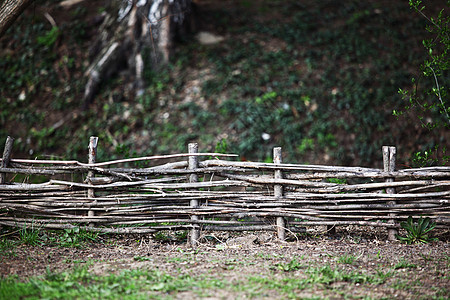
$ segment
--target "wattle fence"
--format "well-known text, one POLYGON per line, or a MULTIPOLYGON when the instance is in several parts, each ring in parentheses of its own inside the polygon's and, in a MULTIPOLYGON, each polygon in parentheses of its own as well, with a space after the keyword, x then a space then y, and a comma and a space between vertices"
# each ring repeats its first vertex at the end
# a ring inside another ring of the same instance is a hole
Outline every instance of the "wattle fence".
POLYGON ((235 155, 215 153, 198 153, 198 144, 189 144, 189 153, 126 159, 99 163, 95 162, 97 138, 91 136, 88 163, 69 161, 11 159, 12 139, 8 138, 0 167, 0 225, 17 227, 34 226, 51 229, 81 227, 90 231, 113 233, 149 233, 164 230, 190 230, 190 242, 195 245, 203 231, 240 231, 263 230, 277 231, 279 239, 285 239, 286 234, 304 231, 307 226, 326 225, 330 228, 349 225, 386 227, 391 239, 395 238, 399 223, 409 217, 428 216, 441 228, 450 228, 450 167, 436 167, 413 169, 395 170, 395 147, 383 147, 384 169, 353 167, 291 164, 281 162, 281 148, 274 148, 274 163, 236 161, 235 155), (133 167, 137 162, 146 163, 152 162, 152 167, 133 167))

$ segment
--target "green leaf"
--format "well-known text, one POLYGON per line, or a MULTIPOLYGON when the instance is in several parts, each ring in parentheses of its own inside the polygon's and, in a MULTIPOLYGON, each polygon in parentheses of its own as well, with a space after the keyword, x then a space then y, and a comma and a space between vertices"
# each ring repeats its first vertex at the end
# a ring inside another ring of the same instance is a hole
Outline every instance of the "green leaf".
POLYGON ((435 223, 431 221, 429 217, 424 218, 420 217, 416 222, 413 220, 412 216, 409 216, 406 222, 401 222, 401 227, 406 230, 407 234, 406 237, 404 237, 397 235, 397 237, 400 241, 405 242, 409 244, 416 243, 426 243, 437 240, 431 238, 426 234, 435 228, 435 223))

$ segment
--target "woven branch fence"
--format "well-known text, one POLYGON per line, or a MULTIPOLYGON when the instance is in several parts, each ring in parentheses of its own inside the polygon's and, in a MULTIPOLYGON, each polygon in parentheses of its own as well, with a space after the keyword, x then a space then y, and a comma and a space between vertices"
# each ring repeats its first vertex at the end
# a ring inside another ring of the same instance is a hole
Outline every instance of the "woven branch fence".
POLYGON ((325 225, 329 227, 349 225, 385 227, 390 238, 394 239, 400 222, 409 217, 428 216, 441 228, 450 228, 450 167, 434 167, 415 169, 395 170, 395 147, 383 147, 384 169, 314 165, 288 164, 281 162, 281 148, 274 148, 274 163, 268 163, 235 161, 233 154, 198 153, 198 144, 189 144, 188 153, 127 159, 99 163, 95 162, 97 137, 90 138, 88 163, 69 161, 11 159, 12 139, 8 138, 0 167, 0 225, 19 227, 34 225, 52 229, 82 227, 90 231, 110 233, 150 233, 162 230, 190 230, 190 241, 195 246, 202 230, 223 231, 231 230, 236 231, 267 230, 277 231, 279 239, 284 239, 287 232, 302 232, 306 226, 325 225), (154 163, 151 167, 129 167, 137 162, 154 163), (29 183, 38 180, 42 183, 29 183))

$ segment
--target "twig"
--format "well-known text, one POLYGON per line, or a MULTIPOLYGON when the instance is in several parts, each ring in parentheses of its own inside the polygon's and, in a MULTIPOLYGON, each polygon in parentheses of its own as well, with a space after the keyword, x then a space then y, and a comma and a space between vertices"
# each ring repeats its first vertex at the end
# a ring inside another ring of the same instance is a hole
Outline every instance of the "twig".
POLYGON ((44 15, 45 17, 49 22, 52 26, 53 27, 57 27, 57 25, 53 17, 47 12, 45 12, 44 15))
POLYGON ((450 125, 450 118, 448 113, 441 96, 439 83, 436 75, 435 72, 431 66, 428 66, 433 73, 433 74, 435 81, 437 89, 438 98, 442 106, 442 108, 446 115, 449 123, 450 125))
POLYGON ((187 153, 179 154, 163 155, 142 157, 125 159, 111 161, 99 163, 91 164, 82 163, 78 161, 74 160, 65 161, 51 160, 37 160, 15 159, 11 159, 10 162, 34 164, 59 164, 66 165, 75 164, 81 166, 92 167, 96 167, 116 164, 130 162, 143 161, 150 160, 167 159, 183 157, 196 156, 207 156, 230 157, 237 157, 240 155, 234 154, 212 153, 193 153, 191 154, 187 153))
POLYGON ((14 234, 22 230, 23 229, 19 229, 17 230, 3 234, 4 235, 0 235, 0 238, 2 238, 6 236, 14 234))

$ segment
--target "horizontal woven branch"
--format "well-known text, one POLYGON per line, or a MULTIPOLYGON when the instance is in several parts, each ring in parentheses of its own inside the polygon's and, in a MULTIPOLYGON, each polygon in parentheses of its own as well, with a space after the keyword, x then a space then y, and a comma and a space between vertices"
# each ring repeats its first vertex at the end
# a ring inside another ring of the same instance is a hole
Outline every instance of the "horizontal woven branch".
POLYGON ((44 183, 33 183, 13 182, 0 184, 0 224, 19 227, 35 225, 50 229, 71 228, 79 226, 91 231, 114 233, 151 233, 161 230, 185 230, 195 228, 206 230, 277 230, 276 218, 287 219, 286 228, 293 232, 301 232, 305 226, 331 225, 340 226, 353 225, 398 228, 400 222, 410 216, 428 216, 441 227, 447 228, 450 224, 450 167, 439 167, 403 170, 388 172, 372 168, 247 162, 212 159, 198 162, 198 166, 190 167, 187 161, 177 161, 145 168, 113 167, 109 166, 143 161, 208 156, 235 157, 216 153, 189 153, 128 159, 92 164, 87 164, 76 161, 60 161, 12 159, 9 167, 0 168, 0 173, 9 174, 11 180, 17 174, 24 174, 31 178, 35 175, 48 178, 44 183), (193 173, 199 178, 199 182, 191 182, 190 177, 193 173), (273 192, 278 186, 284 191, 281 195, 273 192), (283 176, 274 177, 274 173, 280 171, 283 176), (397 193, 391 193, 394 188, 397 193), (192 205, 194 199, 197 205, 192 205))

